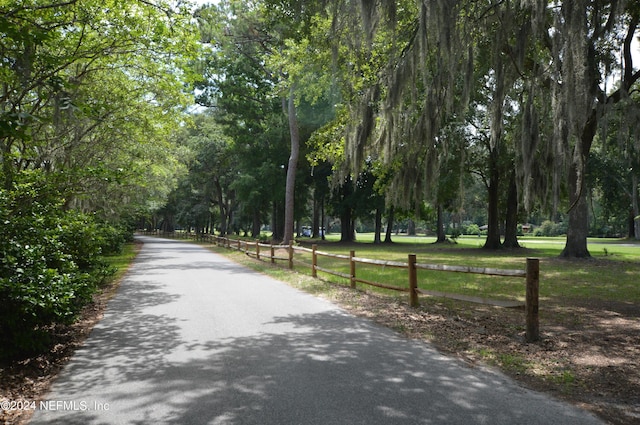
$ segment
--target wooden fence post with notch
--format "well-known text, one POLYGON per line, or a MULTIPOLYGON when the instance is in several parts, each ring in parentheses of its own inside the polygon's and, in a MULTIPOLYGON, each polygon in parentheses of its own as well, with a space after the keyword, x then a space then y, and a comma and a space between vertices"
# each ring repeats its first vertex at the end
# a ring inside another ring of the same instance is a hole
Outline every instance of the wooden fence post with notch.
POLYGON ((417 287, 417 277, 416 258, 416 254, 408 254, 408 265, 409 283, 409 287, 410 303, 411 307, 416 307, 419 305, 417 287))
POLYGON ((271 242, 270 247, 270 253, 271 263, 274 264, 275 262, 275 250, 273 245, 271 242))
POLYGON ((258 240, 256 240, 256 257, 259 261, 260 259, 260 241, 258 240))
POLYGON ((526 335, 525 337, 527 342, 533 342, 538 341, 540 337, 539 332, 539 259, 533 258, 527 258, 526 275, 526 300, 525 304, 526 322, 526 335))
POLYGON ((355 251, 351 250, 349 258, 350 258, 350 284, 351 288, 356 288, 356 265, 355 261, 352 260, 355 256, 355 251))
POLYGON ((317 245, 313 243, 312 248, 312 277, 316 278, 317 276, 317 269, 316 271, 317 263, 317 252, 316 254, 317 249, 317 245))

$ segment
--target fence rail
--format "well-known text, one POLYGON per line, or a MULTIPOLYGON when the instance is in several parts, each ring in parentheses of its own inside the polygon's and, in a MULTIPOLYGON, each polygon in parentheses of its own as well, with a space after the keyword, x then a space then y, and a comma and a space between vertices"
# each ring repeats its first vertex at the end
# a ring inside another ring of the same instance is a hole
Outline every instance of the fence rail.
POLYGON ((292 245, 277 245, 254 242, 207 234, 182 233, 178 235, 163 233, 159 236, 172 237, 181 237, 210 243, 240 251, 259 260, 268 259, 274 264, 276 260, 288 262, 288 267, 293 270, 295 262, 310 268, 312 276, 316 278, 318 272, 325 273, 347 279, 353 288, 359 283, 396 291, 409 293, 410 305, 414 307, 419 305, 418 294, 450 298, 471 302, 490 304, 505 307, 523 307, 521 302, 498 300, 490 300, 485 298, 426 290, 418 288, 417 269, 434 271, 464 273, 508 277, 518 277, 525 278, 525 304, 526 327, 525 338, 527 342, 539 341, 539 258, 526 258, 526 270, 503 269, 418 263, 415 254, 408 254, 408 262, 388 261, 356 257, 354 250, 347 255, 318 251, 315 244, 311 249, 292 245), (408 286, 399 286, 372 281, 357 276, 357 264, 363 264, 404 269, 408 270, 408 286), (348 261, 349 273, 345 273, 318 266, 318 256, 348 261), (294 259, 294 252, 311 253, 312 257, 311 264, 294 259), (281 253, 286 251, 286 257, 281 253))

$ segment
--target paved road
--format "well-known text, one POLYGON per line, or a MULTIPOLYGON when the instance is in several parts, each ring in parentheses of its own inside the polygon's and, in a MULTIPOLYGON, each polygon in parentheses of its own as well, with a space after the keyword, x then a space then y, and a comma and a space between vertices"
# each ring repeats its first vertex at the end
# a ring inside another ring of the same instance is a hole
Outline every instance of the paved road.
POLYGON ((42 409, 36 411, 31 424, 377 424, 595 424, 602 423, 588 413, 520 387, 501 374, 469 366, 438 353, 428 345, 403 338, 368 321, 350 316, 336 306, 242 267, 194 245, 167 240, 144 238, 145 244, 133 268, 110 303, 104 318, 52 387, 42 409))

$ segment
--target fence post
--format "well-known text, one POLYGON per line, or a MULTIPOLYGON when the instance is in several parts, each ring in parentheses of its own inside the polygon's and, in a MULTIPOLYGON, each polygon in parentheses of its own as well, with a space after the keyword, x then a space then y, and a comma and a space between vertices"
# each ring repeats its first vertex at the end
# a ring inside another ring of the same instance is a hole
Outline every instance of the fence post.
POLYGON ((289 269, 293 269, 293 252, 294 254, 293 247, 293 240, 289 241, 288 253, 289 259, 289 269))
POLYGON ((318 245, 314 244, 312 246, 312 277, 316 278, 317 276, 317 269, 316 271, 317 263, 317 256, 316 249, 317 251, 317 246, 318 245))
POLYGON ((409 285, 410 303, 411 307, 416 307, 419 305, 417 287, 417 279, 416 258, 416 254, 408 254, 408 263, 409 285))
POLYGON ((526 319, 526 334, 525 338, 527 342, 534 342, 539 340, 539 271, 539 259, 535 258, 527 258, 526 275, 526 301, 525 305, 526 319))
POLYGON ((351 288, 356 288, 356 263, 352 260, 355 256, 355 251, 351 250, 353 251, 350 251, 350 284, 351 288))
POLYGON ((273 244, 271 242, 270 247, 270 251, 271 263, 274 264, 275 264, 275 252, 273 244))
POLYGON ((256 240, 256 257, 259 261, 260 259, 260 241, 258 240, 256 240))

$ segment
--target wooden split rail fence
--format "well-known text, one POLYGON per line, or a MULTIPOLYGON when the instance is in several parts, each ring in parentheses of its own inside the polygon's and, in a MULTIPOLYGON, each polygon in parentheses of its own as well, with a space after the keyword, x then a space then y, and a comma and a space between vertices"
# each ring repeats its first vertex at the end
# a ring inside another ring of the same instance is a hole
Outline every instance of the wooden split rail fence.
POLYGON ((355 251, 351 251, 349 255, 328 253, 317 250, 316 244, 309 248, 290 245, 263 244, 258 241, 235 240, 230 238, 212 235, 192 234, 188 238, 212 243, 224 247, 241 251, 260 260, 267 259, 274 263, 278 260, 287 262, 289 268, 293 270, 295 262, 311 268, 312 277, 317 277, 317 273, 321 272, 337 276, 349 280, 351 287, 355 288, 357 283, 408 293, 411 306, 415 307, 419 305, 418 294, 456 299, 465 301, 482 303, 505 307, 522 307, 522 303, 515 301, 491 300, 483 298, 425 290, 418 288, 417 271, 421 269, 434 271, 466 273, 507 277, 518 277, 525 278, 525 301, 524 305, 526 320, 525 338, 527 342, 539 341, 539 258, 526 258, 526 268, 522 270, 489 268, 418 263, 415 254, 408 254, 407 262, 387 261, 356 257, 355 251), (366 280, 357 276, 356 264, 365 264, 391 268, 407 269, 408 285, 404 287, 366 280), (345 273, 318 266, 318 260, 320 256, 348 261, 350 273, 345 273), (294 255, 295 251, 309 253, 313 256, 311 264, 295 260, 294 255))

